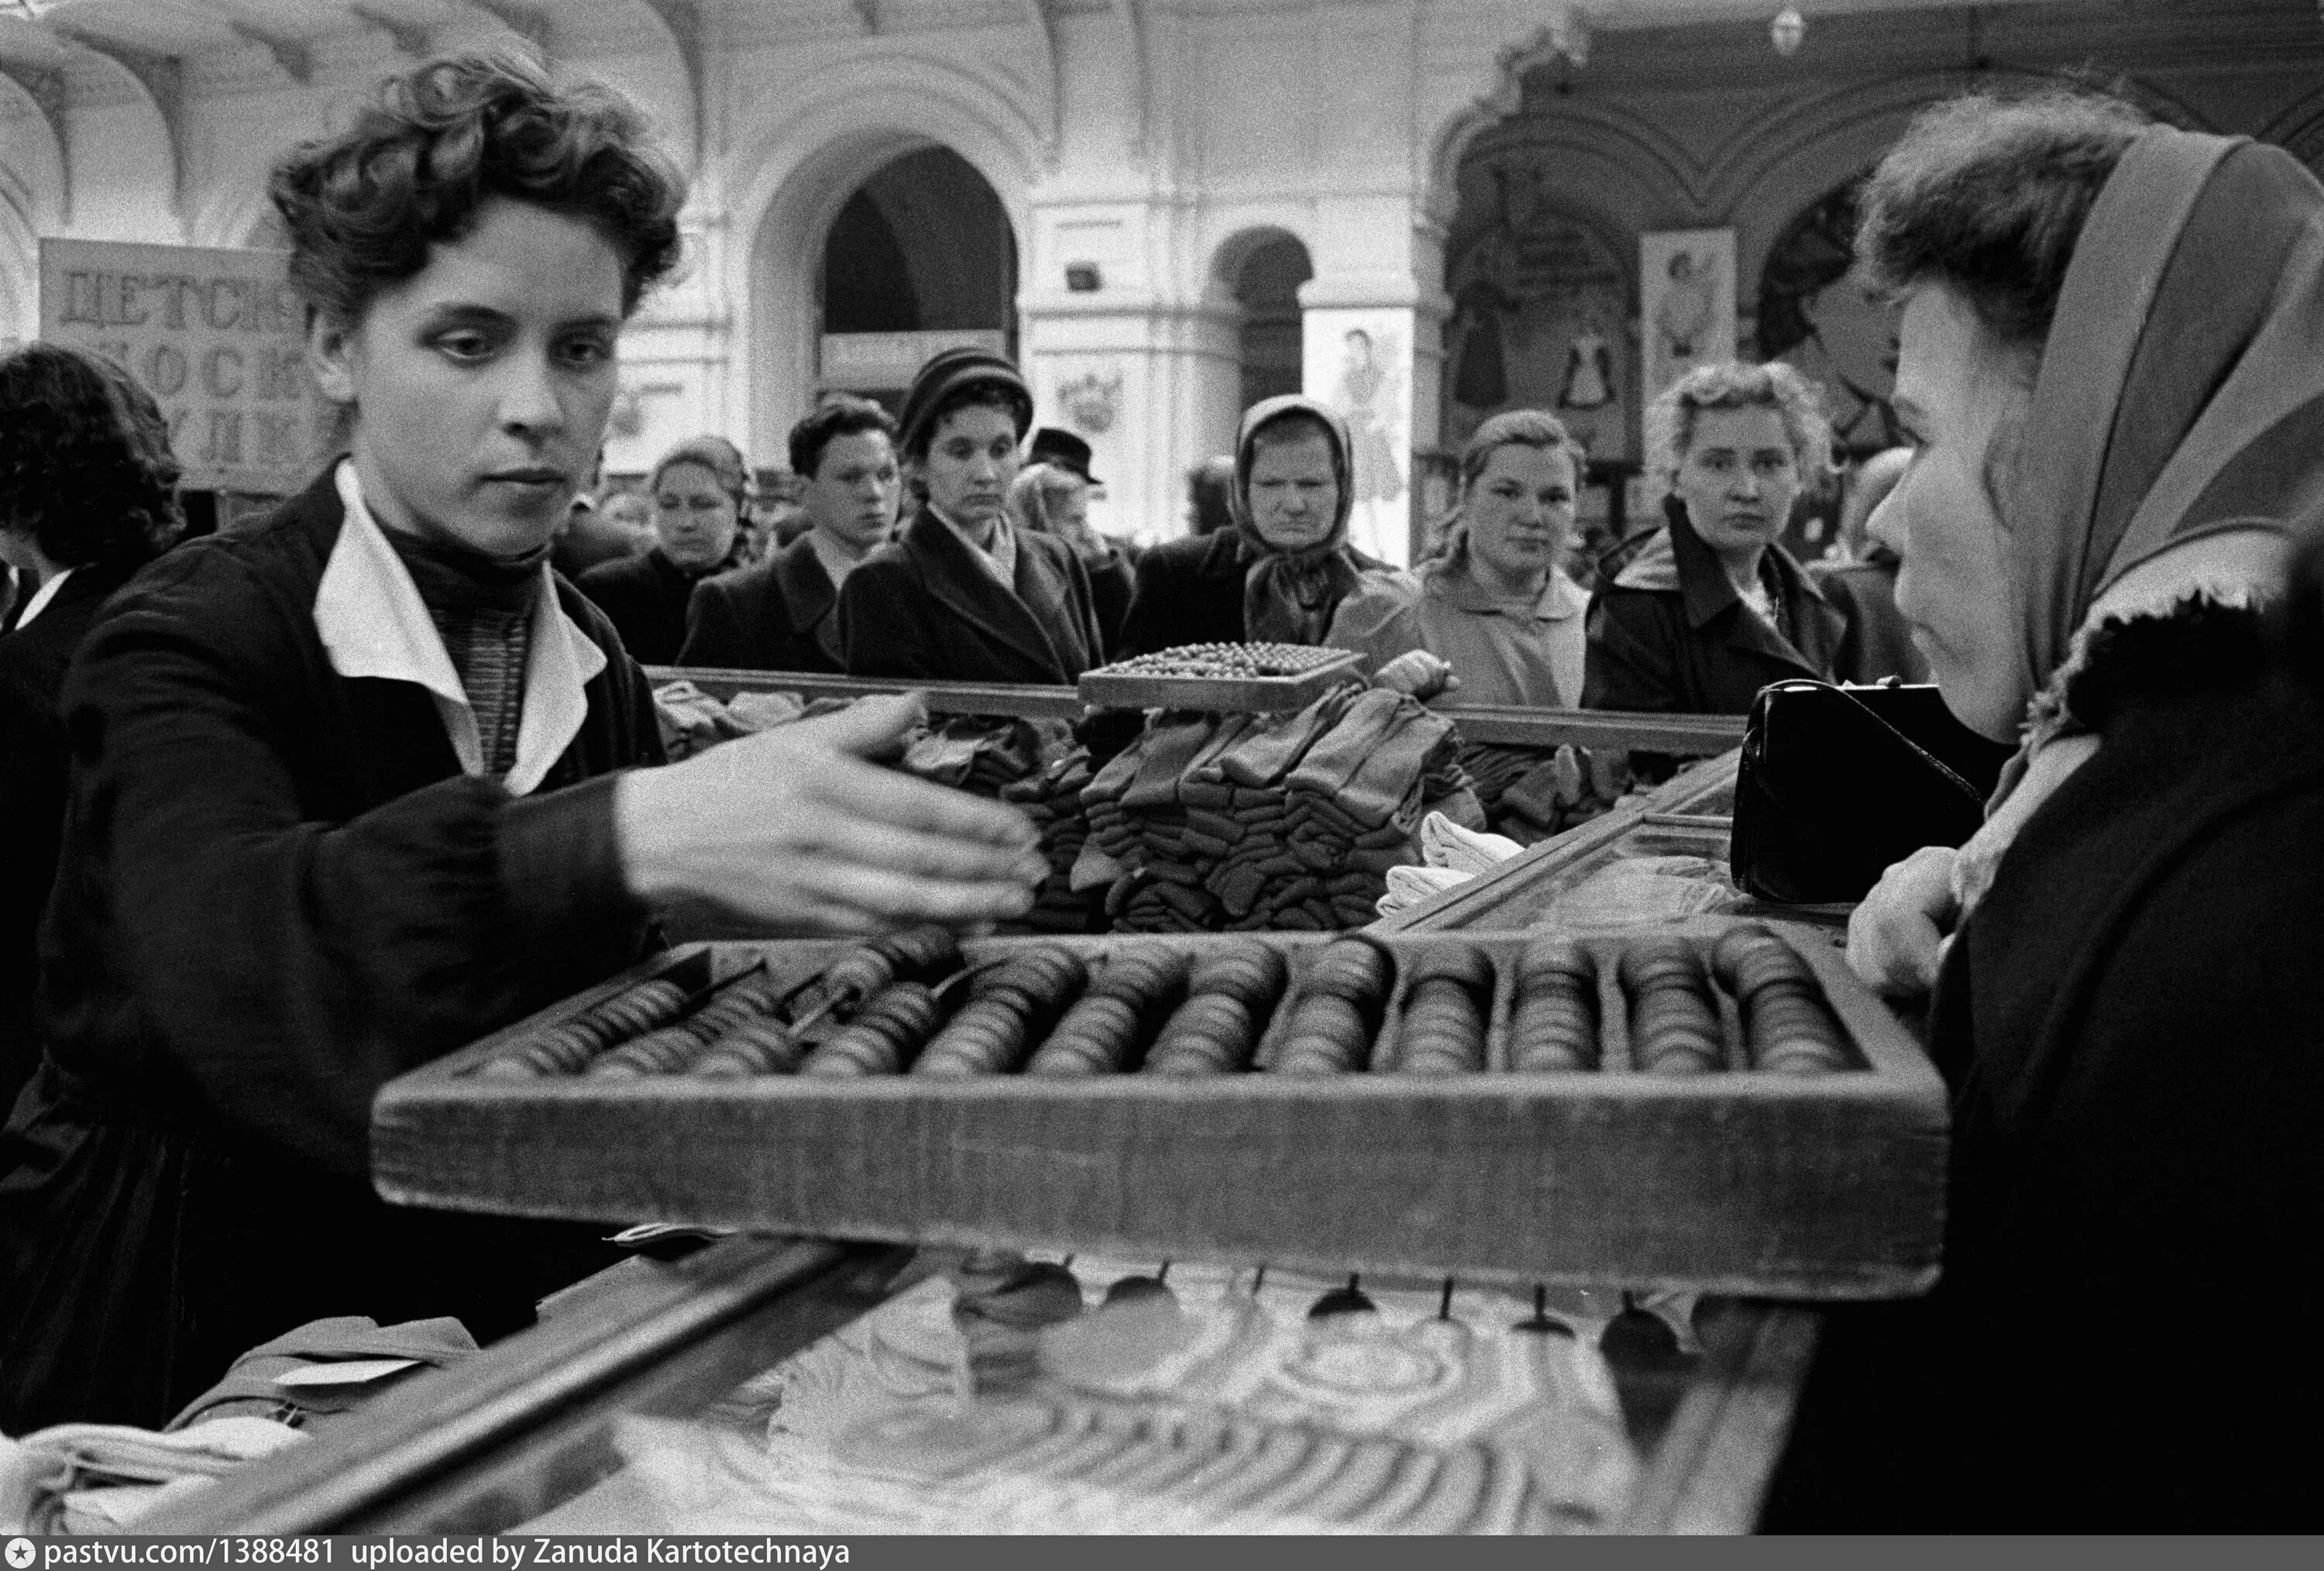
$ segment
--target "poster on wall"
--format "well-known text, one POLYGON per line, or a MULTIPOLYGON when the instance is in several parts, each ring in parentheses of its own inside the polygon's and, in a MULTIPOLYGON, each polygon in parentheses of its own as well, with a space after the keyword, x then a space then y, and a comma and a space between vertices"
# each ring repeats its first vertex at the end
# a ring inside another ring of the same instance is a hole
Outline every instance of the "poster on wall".
POLYGON ((305 363, 304 307, 287 280, 287 254, 45 238, 40 241, 40 334, 43 340, 101 353, 124 365, 161 404, 187 488, 288 495, 307 483, 337 420, 313 385, 305 363))
POLYGON ((1449 248, 1447 286, 1454 309, 1446 328, 1443 441, 1456 451, 1482 420, 1508 409, 1532 408, 1554 412, 1593 460, 1625 461, 1635 455, 1637 366, 1634 339, 1627 329, 1632 296, 1627 247, 1618 250, 1598 228, 1556 204, 1554 171, 1531 157, 1513 157, 1463 172, 1462 216, 1449 248))
POLYGON ((1736 357, 1735 234, 1731 228, 1657 232, 1641 236, 1640 323, 1645 356, 1645 396, 1648 401, 1698 366, 1730 361, 1736 357))
POLYGON ((1898 308, 1872 295, 1855 273, 1853 250, 1862 177, 1844 182, 1806 206, 1779 232, 1768 253, 1757 284, 1757 345, 1761 356, 1788 362, 1821 389, 1839 445, 1852 454, 1868 454, 1901 444, 1904 435, 1892 404, 1897 353, 1898 308))
POLYGON ((1409 559, 1411 522, 1411 312, 1404 310, 1312 310, 1305 313, 1303 384, 1308 394, 1329 405, 1346 420, 1353 447, 1353 499, 1349 537, 1359 550, 1400 567, 1409 559))

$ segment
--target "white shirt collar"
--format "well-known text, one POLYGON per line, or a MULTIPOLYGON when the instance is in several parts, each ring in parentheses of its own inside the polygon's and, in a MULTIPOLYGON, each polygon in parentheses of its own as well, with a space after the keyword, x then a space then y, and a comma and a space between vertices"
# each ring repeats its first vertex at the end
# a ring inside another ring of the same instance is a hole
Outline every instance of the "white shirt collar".
MULTIPOLYGON (((334 477, 346 516, 318 587, 313 612, 318 633, 335 670, 343 677, 406 681, 425 688, 434 700, 464 773, 483 774, 484 765, 477 722, 456 669, 414 581, 364 501, 353 462, 341 462, 334 477)), ((543 562, 528 654, 515 762, 503 782, 512 794, 523 795, 536 789, 582 728, 587 714, 586 683, 604 670, 608 657, 559 606, 549 566, 543 562)))
POLYGON ((69 566, 49 578, 31 596, 15 624, 17 630, 30 624, 55 596, 64 583, 77 568, 69 566))

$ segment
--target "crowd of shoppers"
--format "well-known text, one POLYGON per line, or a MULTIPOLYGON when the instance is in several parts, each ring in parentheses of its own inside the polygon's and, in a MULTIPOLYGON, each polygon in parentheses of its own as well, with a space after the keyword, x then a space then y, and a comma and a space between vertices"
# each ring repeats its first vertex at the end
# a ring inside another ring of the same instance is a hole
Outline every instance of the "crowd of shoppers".
POLYGON ((110 362, 42 345, 0 358, 0 809, 12 837, 0 902, 0 1432, 70 1419, 158 1424, 244 1349, 320 1314, 456 1315, 489 1338, 602 1254, 579 1230, 386 1208, 364 1184, 364 1112, 381 1082, 611 974, 645 951, 659 911, 698 907, 776 930, 858 933, 921 918, 965 926, 1021 914, 1048 868, 1022 815, 872 766, 918 718, 909 700, 877 701, 664 764, 642 662, 1056 686, 1122 653, 1242 640, 1354 647, 1385 682, 1442 703, 1741 715, 1770 681, 1928 676, 1961 722, 2017 753, 1975 838, 1899 863, 1851 918, 1848 962, 1875 987, 1927 1001, 1930 1048, 1954 1096, 1943 1280, 1924 1300, 1834 1313, 1770 1511, 1784 1525, 2266 1525, 2311 1512, 2314 1447, 2271 1420, 2316 1405, 2313 1361, 2185 1368, 2189 1308, 2259 1305, 2299 1326, 2318 1308, 2324 1167, 2311 960, 2324 944, 2324 188, 2279 149, 2173 130, 2096 94, 1960 99, 1923 115, 1864 189, 1859 263, 1902 310, 1895 407, 1909 442, 1854 477, 1838 561, 1802 567, 1778 541, 1798 499, 1834 468, 1817 390, 1783 364, 1701 365, 1654 401, 1646 425, 1661 520, 1577 578, 1569 568, 1585 456, 1547 412, 1497 414, 1466 442, 1445 550, 1406 572, 1349 543, 1357 465, 1346 422, 1302 396, 1256 403, 1228 457, 1189 476, 1194 508, 1224 522, 1137 553, 1089 527, 1090 448, 1038 422, 1032 388, 1005 356, 954 348, 923 365, 895 417, 862 400, 828 399, 789 434, 803 533, 752 561, 753 474, 722 438, 678 444, 648 476, 651 542, 611 551, 613 502, 576 516, 604 435, 622 326, 675 263, 683 183, 622 99, 502 60, 424 65, 272 176, 323 394, 347 417, 348 449, 263 522, 186 543, 164 424, 152 400, 110 362))

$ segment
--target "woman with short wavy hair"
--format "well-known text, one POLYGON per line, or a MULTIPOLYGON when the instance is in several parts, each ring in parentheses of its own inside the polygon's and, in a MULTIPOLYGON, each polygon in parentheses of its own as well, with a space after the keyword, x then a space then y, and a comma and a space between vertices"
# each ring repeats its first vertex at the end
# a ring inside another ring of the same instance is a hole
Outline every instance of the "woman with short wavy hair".
POLYGON ((456 1317, 482 1341, 529 1323, 533 1302, 606 1259, 591 1229, 389 1208, 368 1185, 368 1111, 382 1083, 605 978, 649 952, 657 908, 682 901, 770 931, 860 932, 924 919, 971 924, 1021 914, 1047 865, 1021 814, 877 768, 859 754, 899 745, 918 706, 880 699, 663 768, 650 689, 604 617, 547 565, 551 537, 593 467, 614 396, 617 342, 630 311, 676 261, 683 184, 624 100, 516 60, 466 56, 396 77, 337 134, 293 152, 274 174, 319 388, 346 413, 349 448, 302 494, 256 524, 172 550, 105 605, 81 649, 64 700, 73 753, 67 828, 42 946, 41 1066, 0 1134, 0 1433, 78 1419, 159 1427, 247 1349, 320 1316, 456 1317))
POLYGON ((1795 500, 1831 474, 1831 437, 1817 390, 1787 365, 1703 365, 1681 379, 1649 405, 1646 420, 1648 475, 1666 489, 1665 527, 1599 588, 1589 617, 1584 707, 1623 710, 1745 714, 1762 687, 1791 678, 1831 679, 1847 623, 1777 541, 1795 500))

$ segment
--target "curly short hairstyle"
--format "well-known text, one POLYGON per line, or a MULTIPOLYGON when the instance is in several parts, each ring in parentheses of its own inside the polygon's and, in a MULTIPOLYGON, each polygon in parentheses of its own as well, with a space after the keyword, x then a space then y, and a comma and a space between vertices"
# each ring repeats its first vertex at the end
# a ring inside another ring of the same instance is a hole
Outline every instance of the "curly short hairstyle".
POLYGON ((1812 488, 1827 483, 1832 472, 1832 436, 1820 389, 1790 365, 1780 361, 1757 365, 1732 362, 1702 366, 1687 374, 1649 403, 1644 418, 1648 474, 1665 487, 1671 486, 1691 448, 1700 411, 1766 406, 1779 411, 1802 479, 1812 488))
POLYGON ((1464 494, 1481 476, 1495 451, 1508 446, 1523 446, 1548 452, 1566 452, 1579 471, 1585 462, 1586 456, 1559 420, 1539 410, 1517 409, 1493 415, 1480 425, 1464 445, 1458 463, 1464 494))
POLYGON ((623 257, 623 313, 677 265, 680 245, 677 217, 687 193, 683 176, 650 137, 643 115, 616 92, 595 84, 557 85, 539 65, 521 58, 480 53, 438 60, 388 79, 343 133, 297 147, 272 172, 269 195, 290 237, 290 281, 313 310, 337 325, 357 324, 379 292, 423 271, 432 245, 456 241, 470 231, 491 198, 518 199, 581 219, 594 226, 623 257))
POLYGON ((186 527, 178 490, 181 470, 171 449, 167 422, 153 398, 115 362, 61 346, 35 342, 0 358, 0 528, 31 535, 43 556, 63 566, 143 564, 172 543, 186 527))
POLYGON ((895 419, 878 404, 863 398, 843 395, 830 398, 793 427, 788 436, 788 449, 790 469, 804 481, 816 478, 825 452, 831 442, 844 436, 876 431, 885 434, 892 447, 899 432, 895 419))
POLYGON ((2054 89, 2015 100, 1971 94, 1923 110, 1877 167, 1863 190, 1855 250, 1861 273, 1876 289, 1893 296, 1925 282, 1941 283, 1959 293, 2006 347, 2038 352, 2048 335, 2077 242, 2096 199, 2131 142, 2152 123, 2144 112, 2121 99, 2091 91, 2054 89))

